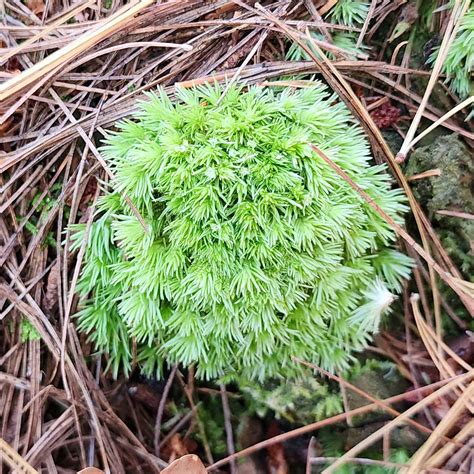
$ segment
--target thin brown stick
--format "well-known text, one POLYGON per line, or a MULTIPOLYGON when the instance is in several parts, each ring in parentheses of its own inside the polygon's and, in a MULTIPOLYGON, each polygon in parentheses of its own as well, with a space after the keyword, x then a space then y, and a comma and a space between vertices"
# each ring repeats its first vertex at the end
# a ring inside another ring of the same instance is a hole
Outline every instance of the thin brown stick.
MULTIPOLYGON (((229 405, 229 402, 225 385, 221 383, 220 388, 222 403, 225 424, 226 438, 228 454, 231 455, 235 454, 235 448, 233 434, 231 418, 231 413, 229 405)), ((235 460, 230 460, 230 470, 231 474, 235 474, 237 471, 235 460)))
POLYGON ((161 425, 162 421, 166 404, 167 398, 172 386, 173 381, 175 377, 178 367, 177 365, 174 365, 170 374, 167 381, 160 399, 160 402, 157 411, 154 434, 154 446, 155 454, 158 458, 160 454, 160 447, 161 425))
MULTIPOLYGON (((394 409, 387 404, 379 400, 363 390, 347 381, 311 363, 299 359, 292 356, 292 360, 316 371, 346 387, 375 404, 380 408, 395 416, 401 416, 400 412, 394 409)), ((430 434, 434 431, 413 420, 407 420, 407 422, 421 431, 430 434)), ((449 437, 443 437, 443 441, 448 442, 453 442, 449 437)))

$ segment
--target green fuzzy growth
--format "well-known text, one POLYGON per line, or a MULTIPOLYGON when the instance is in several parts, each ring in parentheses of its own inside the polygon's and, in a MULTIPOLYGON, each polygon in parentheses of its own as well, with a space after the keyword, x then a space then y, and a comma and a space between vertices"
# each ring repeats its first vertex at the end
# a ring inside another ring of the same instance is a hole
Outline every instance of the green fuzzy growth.
MULTIPOLYGON (((357 58, 357 55, 363 53, 366 48, 364 45, 357 47, 357 37, 354 33, 339 32, 332 35, 332 44, 342 50, 351 58, 357 58)), ((290 47, 286 55, 286 59, 290 61, 300 61, 304 60, 308 61, 312 59, 310 56, 301 46, 294 42, 290 47)), ((320 41, 324 41, 325 37, 320 33, 312 31, 310 33, 313 38, 320 41)), ((319 57, 319 53, 313 45, 312 43, 308 43, 308 46, 317 57, 319 57)), ((333 53, 327 52, 327 57, 332 60, 336 58, 336 57, 333 53)))
MULTIPOLYGON (((326 16, 334 23, 347 26, 355 26, 363 24, 368 13, 370 2, 366 2, 358 0, 339 0, 330 10, 326 16)), ((358 55, 365 53, 366 46, 357 46, 358 34, 350 32, 339 32, 337 31, 332 33, 332 38, 331 43, 338 48, 342 50, 351 58, 357 58, 358 55)), ((312 60, 307 52, 296 43, 292 43, 285 58, 291 61, 312 60)), ((310 34, 315 40, 322 41, 327 41, 324 35, 315 31, 311 31, 310 34)), ((319 53, 310 42, 308 46, 317 57, 319 53)), ((329 59, 336 59, 336 56, 330 52, 325 53, 329 59)))
MULTIPOLYGON (((262 384, 257 381, 238 380, 239 387, 244 394, 251 412, 255 412, 260 417, 264 417, 269 414, 298 425, 306 425, 335 415, 344 411, 344 406, 339 384, 318 378, 311 372, 299 375, 298 379, 290 380, 286 378, 274 378, 266 381, 262 384)), ((395 366, 392 362, 370 359, 363 362, 355 361, 349 369, 342 373, 342 377, 375 397, 382 399, 395 394, 402 383, 395 366)), ((357 408, 364 405, 368 400, 357 396, 353 391, 348 390, 349 408, 357 408)), ((369 419, 379 421, 381 412, 361 415, 358 421, 365 422, 369 419)))
POLYGON ((301 369, 290 359, 293 355, 332 370, 347 367, 353 352, 364 348, 376 330, 390 291, 400 291, 400 280, 409 274, 410 259, 388 248, 396 237, 388 224, 309 147, 314 142, 363 189, 373 200, 400 224, 405 207, 401 190, 392 190, 384 166, 369 166, 370 149, 359 127, 353 124, 348 110, 316 82, 314 87, 277 93, 270 89, 230 87, 225 96, 221 85, 176 90, 177 102, 172 102, 161 90, 139 105, 133 121, 119 122, 118 131, 109 135, 103 151, 115 176, 108 192, 100 201, 100 215, 86 236, 84 227, 76 227, 76 247, 87 239, 83 271, 78 285, 83 308, 77 316, 80 330, 87 332, 99 351, 108 353, 113 370, 130 370, 133 352, 143 372, 160 374, 162 362, 197 365, 197 376, 206 379, 236 376, 264 379, 270 376, 297 374, 301 369), (122 196, 130 198, 146 223, 147 233, 122 196))
POLYGON ((338 389, 332 391, 329 384, 318 381, 310 374, 295 380, 290 380, 281 378, 268 380, 263 384, 256 381, 250 381, 246 380, 239 383, 239 387, 245 395, 251 411, 256 413, 260 417, 265 417, 270 413, 275 415, 277 419, 282 419, 294 424, 302 425, 309 424, 343 412, 343 401, 338 389))
POLYGON ((371 2, 360 0, 338 0, 328 13, 329 18, 334 22, 348 26, 354 26, 358 24, 363 24, 367 16, 371 2))
POLYGON ((25 343, 31 341, 37 341, 41 339, 41 337, 38 331, 37 330, 31 323, 28 319, 24 318, 21 321, 21 333, 20 331, 21 342, 25 343))
MULTIPOLYGON (((455 39, 450 48, 442 67, 442 71, 446 76, 446 82, 452 90, 464 99, 472 95, 473 91, 472 75, 474 67, 474 7, 470 7, 463 18, 455 39)), ((437 48, 430 57, 429 62, 434 63, 438 55, 439 48, 437 48)))

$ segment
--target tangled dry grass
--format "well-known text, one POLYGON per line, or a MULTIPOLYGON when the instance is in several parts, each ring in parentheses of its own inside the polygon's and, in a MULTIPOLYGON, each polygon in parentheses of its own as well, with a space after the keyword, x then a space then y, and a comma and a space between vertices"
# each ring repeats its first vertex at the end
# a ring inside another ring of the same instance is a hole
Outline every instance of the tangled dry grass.
MULTIPOLYGON (((159 472, 168 465, 170 449, 165 449, 176 432, 194 426, 198 393, 191 372, 186 380, 175 367, 166 384, 153 394, 122 379, 114 382, 104 371, 104 363, 76 332, 73 321, 77 303, 74 291, 83 255, 70 252, 68 225, 79 221, 90 222, 100 189, 97 183, 111 174, 97 147, 106 128, 130 114, 145 92, 161 85, 172 95, 175 85, 190 86, 211 80, 305 87, 305 80, 279 79, 304 73, 321 76, 348 106, 366 130, 377 162, 386 162, 408 195, 417 231, 412 233, 394 224, 406 251, 418 261, 414 274, 417 295, 404 294, 405 340, 381 332, 374 349, 395 361, 414 389, 387 400, 378 400, 365 393, 370 405, 278 435, 234 454, 226 389, 221 387, 228 437, 229 456, 214 463, 209 447, 204 446, 208 471, 235 470, 235 459, 379 407, 393 415, 393 419, 334 462, 325 472, 357 457, 364 448, 382 437, 386 445, 391 430, 397 425, 410 423, 428 434, 427 440, 407 465, 395 466, 402 472, 468 472, 474 466, 472 413, 474 394, 473 367, 445 341, 441 324, 441 311, 448 313, 463 332, 468 328, 439 292, 440 281, 449 286, 472 316, 474 309, 473 289, 453 263, 415 197, 399 165, 418 141, 417 132, 422 119, 453 131, 472 143, 474 136, 463 111, 472 99, 459 103, 451 94, 445 111, 430 102, 431 91, 438 82, 441 63, 469 2, 456 1, 453 12, 441 12, 438 27, 444 36, 438 61, 432 71, 407 68, 409 53, 385 62, 383 44, 375 55, 354 58, 332 44, 331 33, 340 27, 321 18, 334 1, 289 0, 253 2, 240 0, 181 0, 157 2, 150 0, 70 3, 66 1, 8 0, 2 1, 1 48, 0 187, 0 311, 0 406, 2 471, 64 473, 95 465, 107 472, 159 472), (406 129, 403 146, 395 158, 370 113, 388 101, 407 110, 406 129), (188 414, 175 421, 166 436, 161 434, 164 406, 172 382, 181 386, 189 402, 188 414), (311 61, 284 61, 287 39, 297 42, 310 55, 311 61), (21 335, 26 320, 41 336, 24 342, 21 335), (428 80, 424 97, 412 91, 411 81, 428 80), (407 411, 400 413, 391 406, 400 399, 413 402, 407 411), (429 414, 435 403, 446 408, 441 420, 429 414), (426 386, 419 374, 429 366, 434 381, 426 386), (318 27, 326 39, 316 42, 307 32, 318 27), (334 61, 313 53, 314 49, 335 54, 334 61), (427 413, 424 424, 411 418, 423 412, 427 413)), ((361 40, 374 37, 384 20, 406 2, 373 1, 366 23, 357 31, 361 40)), ((308 473, 318 458, 308 450, 308 473)), ((342 173, 328 157, 323 157, 337 172, 342 173)), ((338 381, 350 391, 349 382, 338 381)), ((364 200, 364 192, 352 183, 364 200)))

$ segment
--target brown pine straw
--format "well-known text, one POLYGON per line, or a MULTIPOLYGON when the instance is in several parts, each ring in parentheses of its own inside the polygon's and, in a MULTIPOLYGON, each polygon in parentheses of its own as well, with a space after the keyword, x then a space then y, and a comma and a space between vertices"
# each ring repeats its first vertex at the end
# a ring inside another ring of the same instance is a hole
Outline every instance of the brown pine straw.
POLYGON ((421 103, 412 121, 403 143, 397 155, 396 160, 400 163, 404 161, 409 151, 413 144, 414 137, 421 120, 423 112, 427 104, 433 89, 438 80, 442 66, 446 59, 449 49, 455 38, 464 15, 468 9, 470 4, 470 0, 455 0, 449 20, 448 24, 444 33, 443 38, 432 72, 421 103))
POLYGON ((411 148, 436 128, 449 118, 457 113, 463 109, 469 107, 474 101, 474 96, 471 96, 460 103, 445 114, 428 127, 410 142, 410 148, 411 148))
POLYGON ((438 210, 437 209, 436 214, 441 215, 453 217, 457 217, 463 219, 474 220, 474 214, 472 214, 464 212, 457 211, 443 210, 438 210))
MULTIPOLYGON (((432 329, 423 318, 420 311, 418 303, 419 301, 419 295, 415 294, 410 299, 415 320, 418 329, 422 340, 432 360, 438 369, 443 378, 449 377, 455 375, 456 373, 452 366, 447 361, 445 357, 440 357, 436 350, 439 344, 444 352, 464 370, 469 371, 473 369, 470 365, 461 358, 448 346, 442 341, 437 341, 437 336, 432 329)), ((473 404, 469 402, 468 407, 471 412, 474 412, 473 404)), ((458 389, 465 390, 465 386, 461 384, 458 389)))
MULTIPOLYGON (((229 455, 233 455, 235 452, 235 448, 233 432, 231 418, 231 413, 229 403, 228 396, 226 388, 224 384, 220 384, 220 388, 222 404, 224 418, 225 422, 226 440, 229 455)), ((230 474, 237 474, 237 469, 236 465, 235 460, 231 460, 229 464, 230 464, 230 474)))
POLYGON ((153 3, 153 0, 136 0, 125 6, 122 9, 99 24, 98 27, 78 38, 68 45, 53 53, 35 65, 4 83, 0 85, 0 101, 6 101, 16 93, 48 74, 59 66, 63 67, 70 61, 83 52, 86 51, 115 32, 124 27, 127 22, 142 10, 153 3))
MULTIPOLYGON (((0 296, 7 298, 24 314, 39 333, 48 346, 52 349, 52 354, 59 361, 61 352, 60 350, 61 343, 57 334, 40 308, 29 294, 25 295, 28 303, 18 300, 16 293, 11 289, 4 285, 0 285, 0 296)), ((75 367, 72 360, 69 355, 65 355, 65 361, 69 372, 75 380, 81 391, 92 418, 92 424, 96 432, 98 444, 105 470, 109 471, 109 464, 105 449, 101 427, 93 403, 86 386, 75 367)), ((18 277, 15 282, 20 291, 26 290, 18 277)), ((6 270, 11 274, 13 272, 6 270)))
POLYGON ((6 441, 0 438, 0 460, 6 462, 11 468, 17 472, 28 474, 38 474, 38 471, 31 466, 28 462, 13 449, 11 447, 6 441))
MULTIPOLYGON (((409 467, 409 464, 402 464, 388 461, 378 460, 367 458, 359 458, 351 458, 346 461, 349 463, 353 463, 359 465, 375 466, 379 466, 384 467, 388 469, 394 468, 398 469, 397 473, 401 473, 403 471, 401 469, 409 467)), ((326 464, 329 462, 339 459, 335 457, 313 457, 308 459, 311 467, 311 464, 326 464)), ((459 471, 455 471, 444 469, 430 468, 430 474, 459 474, 459 471)), ((310 472, 307 474, 311 474, 310 472)))
POLYGON ((40 39, 46 36, 51 32, 58 29, 58 27, 75 16, 82 11, 87 8, 94 4, 94 0, 88 0, 60 16, 60 18, 43 29, 36 34, 29 38, 18 46, 9 50, 2 56, 0 56, 0 65, 2 65, 10 58, 25 51, 28 46, 36 42, 40 39))
MULTIPOLYGON (((394 419, 386 424, 381 428, 367 437, 357 445, 349 450, 329 467, 323 471, 323 474, 328 474, 332 473, 339 467, 345 463, 352 457, 356 457, 358 453, 362 452, 382 437, 384 433, 388 433, 395 427, 405 423, 413 415, 420 411, 423 407, 427 406, 440 397, 446 395, 453 390, 456 385, 461 381, 469 381, 474 375, 474 369, 464 374, 457 379, 450 382, 411 407, 394 419)), ((468 391, 464 392, 471 394, 474 389, 474 384, 471 380, 468 391)), ((463 397, 462 405, 464 406, 465 399, 463 397)))
POLYGON ((428 170, 427 171, 410 176, 406 177, 408 182, 425 179, 429 177, 441 176, 441 170, 438 168, 434 169, 428 170))
MULTIPOLYGON (((293 438, 301 436, 305 434, 313 432, 321 428, 335 424, 344 421, 349 417, 368 413, 377 408, 379 404, 371 403, 363 406, 328 418, 281 434, 266 440, 259 442, 232 455, 222 459, 209 466, 207 470, 212 471, 228 463, 232 460, 247 456, 266 448, 271 445, 281 443, 293 438)), ((466 373, 452 378, 444 380, 397 395, 378 401, 384 405, 393 404, 406 399, 414 395, 421 395, 448 384, 456 384, 466 378, 466 373)), ((456 441, 452 440, 449 444, 453 444, 457 447, 456 441)), ((438 393, 438 389, 432 395, 438 393)), ((440 392, 440 396, 444 394, 444 392, 440 392)))
MULTIPOLYGON (((309 81, 280 79, 301 74, 320 74, 351 110, 368 134, 377 161, 386 162, 407 194, 423 245, 411 246, 412 241, 400 234, 418 265, 414 274, 423 305, 418 315, 408 312, 407 329, 412 341, 402 342, 381 333, 375 351, 394 360, 408 379, 417 381, 418 373, 407 370, 407 345, 414 345, 409 356, 415 371, 425 367, 438 369, 441 381, 280 435, 235 454, 228 439, 230 457, 217 462, 221 465, 265 447, 372 410, 450 384, 445 400, 461 397, 471 385, 464 375, 451 377, 459 372, 472 370, 443 340, 439 320, 440 305, 462 329, 465 325, 438 293, 436 281, 444 276, 468 309, 472 309, 473 287, 461 276, 411 192, 409 185, 364 105, 349 84, 359 86, 379 104, 389 100, 432 122, 429 132, 440 126, 470 141, 474 136, 468 124, 462 122, 465 107, 473 104, 469 99, 442 110, 401 84, 401 79, 432 77, 433 73, 414 69, 395 64, 397 53, 390 62, 350 59, 331 43, 332 31, 349 29, 320 20, 335 2, 307 0, 290 4, 268 0, 253 9, 253 2, 189 0, 155 3, 132 14, 124 10, 139 7, 141 2, 123 5, 121 0, 113 0, 109 12, 102 1, 87 9, 88 3, 65 5, 59 13, 50 11, 53 4, 47 1, 44 15, 32 13, 27 2, 6 1, 21 12, 13 26, 8 18, 2 28, 9 41, 0 56, 16 60, 20 74, 11 70, 0 71, 0 91, 15 80, 24 85, 1 103, 0 145, 7 151, 0 155, 0 229, 0 295, 3 326, 16 328, 14 334, 5 328, 0 359, 0 394, 3 411, 2 434, 16 453, 34 468, 54 473, 65 467, 78 470, 94 464, 113 474, 129 472, 131 466, 144 472, 159 472, 167 463, 153 454, 154 411, 150 417, 142 404, 126 396, 131 415, 124 418, 114 405, 114 396, 127 389, 127 380, 112 381, 89 348, 68 322, 77 309, 77 298, 72 294, 81 256, 69 253, 69 233, 62 248, 65 225, 78 222, 86 186, 107 174, 98 143, 108 127, 131 114, 144 93, 160 85, 172 96, 177 85, 189 87, 216 80, 223 82, 233 77, 246 83, 264 86, 311 87, 309 81), (310 54, 311 61, 291 62, 280 60, 286 38, 290 38, 310 54), (41 341, 20 342, 18 325, 25 317, 41 332, 41 341), (92 48, 74 48, 64 58, 53 61, 34 78, 30 72, 87 38, 93 40, 92 48), (316 41, 303 31, 322 28, 325 41, 316 41), (123 13, 114 30, 102 35, 97 32, 123 13), (63 23, 81 10, 89 19, 71 24, 63 23), (56 237, 55 249, 42 245, 49 231, 56 237), (45 310, 45 301, 55 295, 57 309, 45 310), (62 466, 59 452, 74 460, 74 466, 62 466), (329 62, 322 51, 334 52, 339 59, 329 62), (36 222, 37 234, 32 236, 25 227, 36 222), (52 206, 38 214, 48 198, 53 198, 52 206), (68 200, 69 218, 65 218, 64 202, 68 200), (436 326, 430 323, 434 308, 436 326)), ((459 404, 440 429, 433 424, 430 444, 421 454, 420 469, 464 470, 474 423, 462 423, 459 404)), ((394 2, 377 8, 356 34, 369 40, 386 16, 404 2, 394 2)), ((189 423, 192 431, 198 413, 191 396, 189 411, 160 440, 166 445, 189 423)), ((440 209, 442 214, 469 219, 457 210, 440 209)), ((415 147, 426 134, 422 132, 409 143, 415 147)), ((432 175, 420 173, 417 180, 432 175)), ((471 409, 470 399, 462 405, 471 409)), ((380 435, 388 440, 388 430, 380 435)))
MULTIPOLYGON (((424 465, 425 468, 429 469, 435 466, 441 466, 445 463, 447 458, 452 455, 454 450, 458 448, 451 444, 445 444, 438 449, 431 457, 425 460, 424 465)), ((457 434, 453 439, 453 440, 466 446, 473 439, 474 435, 474 419, 471 419, 457 434)))
MULTIPOLYGON (((440 439, 439 437, 448 432, 456 422, 461 414, 465 412, 466 408, 473 413, 474 387, 474 383, 472 380, 466 388, 463 383, 460 387, 462 390, 461 395, 459 396, 428 439, 415 454, 411 460, 410 466, 401 472, 408 474, 414 474, 419 473, 426 460, 433 452, 439 444, 440 439)), ((426 329, 426 323, 424 323, 418 307, 419 295, 413 295, 410 299, 417 324, 423 323, 426 329)), ((470 373, 474 373, 474 369, 457 357, 456 360, 461 365, 470 373)), ((474 431, 471 426, 471 433, 474 433, 474 431)), ((456 355, 451 351, 451 356, 456 355)))

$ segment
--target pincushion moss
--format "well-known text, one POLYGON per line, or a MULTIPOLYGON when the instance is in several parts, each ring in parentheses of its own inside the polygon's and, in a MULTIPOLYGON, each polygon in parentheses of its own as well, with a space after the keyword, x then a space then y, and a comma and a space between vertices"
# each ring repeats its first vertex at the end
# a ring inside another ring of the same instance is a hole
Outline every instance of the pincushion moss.
POLYGON ((352 123, 347 109, 316 82, 314 87, 280 92, 252 86, 247 92, 233 85, 224 96, 222 86, 215 85, 191 89, 178 89, 174 103, 161 91, 140 103, 133 120, 120 122, 102 150, 115 176, 100 203, 99 213, 87 236, 80 225, 75 232, 76 246, 88 238, 79 288, 83 306, 77 317, 80 330, 87 332, 98 350, 109 354, 112 371, 129 370, 134 357, 143 371, 160 373, 163 362, 197 365, 197 375, 206 378, 241 376, 261 379, 275 375, 287 376, 297 372, 292 355, 332 370, 346 366, 353 352, 363 348, 377 329, 381 314, 392 299, 388 290, 399 291, 401 278, 408 276, 409 258, 389 248, 395 237, 390 227, 308 146, 310 141, 324 151, 398 223, 405 208, 401 192, 390 188, 390 178, 381 166, 369 166, 370 149, 359 127, 352 123), (145 220, 147 233, 122 196, 128 196, 145 220))

